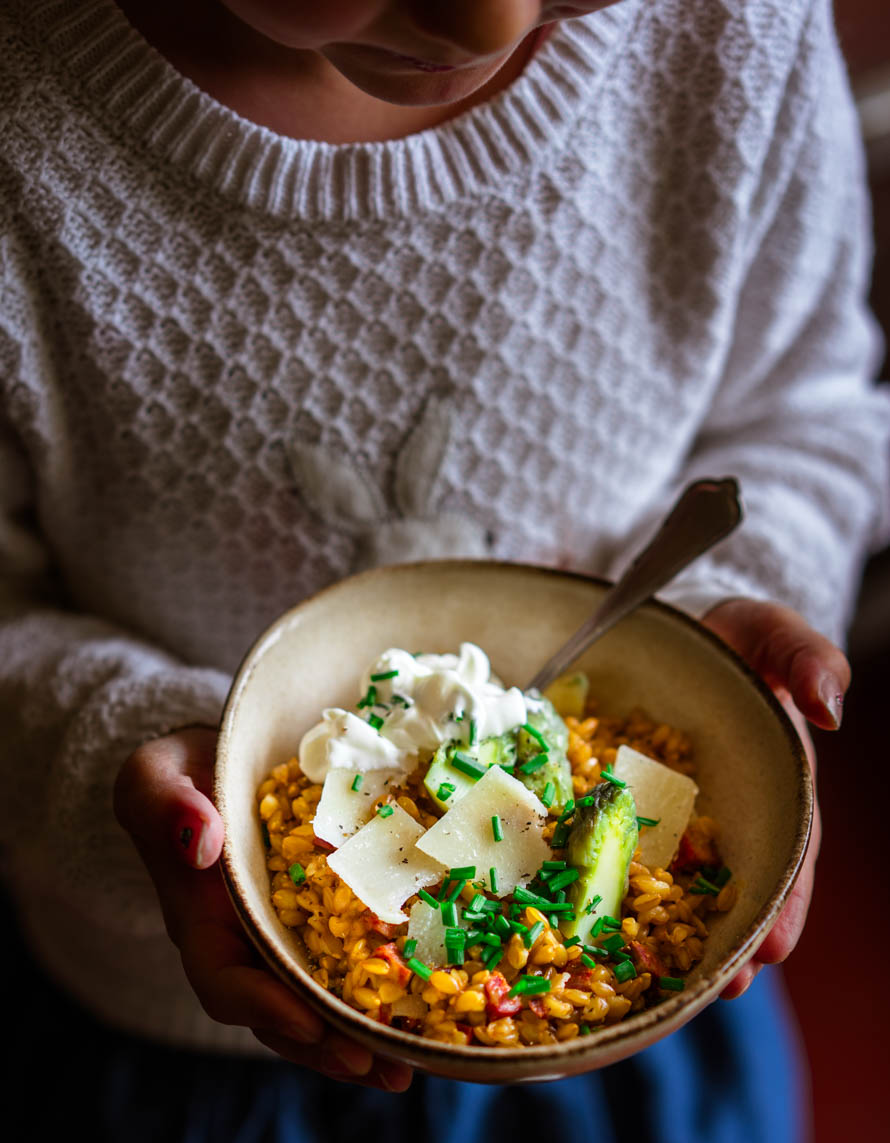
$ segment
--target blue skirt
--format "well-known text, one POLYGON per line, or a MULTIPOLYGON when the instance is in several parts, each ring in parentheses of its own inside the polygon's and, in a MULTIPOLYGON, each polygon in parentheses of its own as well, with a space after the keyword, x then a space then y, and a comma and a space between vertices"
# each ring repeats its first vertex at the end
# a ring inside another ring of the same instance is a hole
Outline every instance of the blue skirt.
POLYGON ((264 1062, 181 1051, 109 1030, 71 1002, 38 972, 20 945, 14 971, 5 977, 16 984, 6 1003, 7 1041, 14 1059, 6 1075, 10 1095, 32 1091, 26 1102, 28 1137, 40 1141, 82 1133, 93 1143, 333 1143, 350 1140, 402 1143, 512 1143, 524 1139, 582 1143, 797 1143, 802 1137, 802 1074, 795 1033, 777 971, 764 970, 744 998, 713 1004, 686 1027, 642 1053, 606 1069, 564 1081, 517 1087, 475 1085, 417 1075, 406 1094, 392 1094, 332 1081, 282 1062, 264 1062))

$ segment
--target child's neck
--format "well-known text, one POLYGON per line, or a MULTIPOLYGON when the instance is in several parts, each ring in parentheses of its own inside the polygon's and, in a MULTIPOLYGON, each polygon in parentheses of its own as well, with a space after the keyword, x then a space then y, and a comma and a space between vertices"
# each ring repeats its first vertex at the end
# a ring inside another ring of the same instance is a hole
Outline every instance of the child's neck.
POLYGON ((522 71, 537 43, 537 33, 532 33, 487 83, 466 100, 444 106, 423 107, 391 105, 364 93, 346 80, 321 56, 313 52, 297 52, 278 45, 248 28, 214 0, 192 0, 188 4, 159 0, 115 0, 132 24, 179 72, 220 103, 253 122, 290 137, 339 143, 363 141, 370 142, 401 138, 451 119, 507 87, 522 71))

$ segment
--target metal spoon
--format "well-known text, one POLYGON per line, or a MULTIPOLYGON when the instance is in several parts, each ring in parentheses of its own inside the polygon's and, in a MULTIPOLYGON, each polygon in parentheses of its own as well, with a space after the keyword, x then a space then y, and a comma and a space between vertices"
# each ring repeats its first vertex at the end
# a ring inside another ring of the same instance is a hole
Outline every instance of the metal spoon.
POLYGON ((591 644, 670 581, 676 574, 732 531, 743 519, 736 478, 727 477, 719 480, 709 479, 695 481, 684 490, 649 545, 635 558, 615 585, 609 590, 592 616, 550 659, 534 676, 527 689, 543 690, 582 654, 591 644))

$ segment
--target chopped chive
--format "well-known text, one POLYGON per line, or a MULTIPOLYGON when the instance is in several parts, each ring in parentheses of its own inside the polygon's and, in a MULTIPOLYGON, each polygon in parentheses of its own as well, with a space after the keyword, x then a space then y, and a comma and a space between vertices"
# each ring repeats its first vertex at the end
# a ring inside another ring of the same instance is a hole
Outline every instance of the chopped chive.
POLYGON ((558 915, 564 915, 571 918, 575 915, 575 907, 573 903, 567 902, 562 902, 544 901, 542 906, 538 906, 543 912, 558 915))
POLYGON ((430 979, 433 970, 414 956, 412 956, 406 962, 408 967, 417 975, 426 980, 430 979))
POLYGON ((549 759, 548 753, 539 753, 529 760, 522 764, 519 768, 522 773, 530 774, 536 771, 545 765, 549 759))
POLYGON ((490 970, 493 965, 499 962, 503 954, 503 950, 500 946, 492 947, 483 954, 481 959, 484 967, 490 970))
POLYGON ((492 892, 497 893, 499 889, 497 871, 495 867, 491 867, 489 871, 489 887, 492 892))
POLYGON ((417 944, 417 940, 413 938, 405 940, 403 951, 403 955, 407 958, 413 957, 417 944))
POLYGON ((592 968, 596 967, 596 961, 590 956, 586 953, 582 953, 579 959, 588 967, 592 968))
POLYGON ((602 931, 604 924, 604 917, 600 916, 595 921, 591 930, 591 936, 598 937, 602 931))
POLYGON ((548 888, 551 892, 555 892, 576 881, 580 876, 580 870, 576 868, 569 868, 556 874, 549 882, 548 888))
POLYGON ((410 706, 409 700, 399 693, 392 693, 391 702, 406 707, 410 706))
POLYGON ((499 842, 503 840, 503 832, 500 817, 496 814, 491 817, 491 825, 493 838, 495 842, 499 842))
POLYGON ((620 982, 625 982, 636 977, 636 970, 632 961, 628 959, 615 966, 613 970, 616 978, 620 982))
POLYGON ((580 807, 588 807, 593 805, 595 800, 594 795, 588 795, 577 800, 576 805, 580 807))
POLYGON ((363 775, 361 773, 357 773, 354 778, 351 784, 351 788, 354 792, 358 792, 362 784, 363 779, 363 775))
POLYGON ((436 795, 439 800, 443 801, 447 801, 455 791, 456 787, 452 783, 446 782, 442 782, 439 787, 436 795))
POLYGON ((512 918, 508 923, 512 932, 518 933, 521 935, 526 933, 529 931, 529 927, 523 923, 512 918))
POLYGON ((562 860, 553 860, 549 861, 544 861, 542 864, 541 869, 547 871, 555 871, 559 872, 567 868, 567 863, 562 860))
POLYGON ((523 938, 526 948, 531 948, 537 939, 544 930, 545 926, 543 922, 538 921, 530 928, 523 938))
POLYGON ((530 892, 518 885, 513 894, 515 900, 524 905, 531 905, 540 909, 545 910, 549 908, 552 903, 539 895, 530 892))
POLYGON ((424 889, 420 889, 418 892, 418 897, 432 908, 439 909, 441 904, 424 889))
POLYGON ((297 885, 303 882, 306 878, 306 874, 302 865, 298 862, 294 862, 288 869, 288 874, 293 883, 297 885))
POLYGON ((685 987, 685 982, 682 978, 664 977, 659 977, 658 984, 660 989, 670 991, 683 991, 685 987))
POLYGON ((545 786, 544 790, 541 795, 540 799, 543 805, 548 808, 552 805, 555 795, 555 786, 552 781, 548 781, 545 786))
POLYGON ((370 675, 371 682, 375 682, 387 680, 396 677, 400 672, 396 669, 388 671, 370 675))
POLYGON ((608 767, 601 770, 600 777, 618 787, 623 788, 628 784, 614 775, 608 767))
POLYGON ((466 940, 466 935, 463 929, 457 928, 450 928, 446 930, 444 940, 447 959, 449 964, 463 964, 465 960, 466 940))
POLYGON ((602 901, 602 895, 596 894, 591 900, 585 908, 584 912, 587 914, 591 914, 594 910, 602 901))
POLYGON ((358 709, 362 709, 376 705, 377 705, 377 692, 376 687, 370 685, 365 695, 357 704, 358 709))
POLYGON ((569 834, 569 828, 565 823, 558 824, 552 836, 552 848, 558 849, 564 848, 567 842, 569 834))
POLYGON ((570 947, 581 942, 581 938, 576 935, 563 939, 565 940, 563 942, 565 947, 570 947))
POLYGON ((591 1027, 586 1023, 582 1023, 579 1028, 580 1035, 587 1035, 591 1034, 591 1027))
POLYGON ((637 815, 637 820, 638 828, 643 826, 650 827, 658 826, 660 819, 654 819, 637 815))
POLYGON ((717 886, 702 876, 698 876, 694 885, 690 887, 690 892, 699 895, 703 894, 718 895, 720 890, 717 886))
POLYGON ((524 994, 528 995, 549 992, 551 986, 549 980, 542 976, 533 976, 525 975, 518 978, 507 994, 510 997, 524 994))
POLYGON ((455 902, 447 901, 441 904, 442 923, 447 927, 454 928, 458 926, 457 908, 455 902))
POLYGON ((487 768, 468 755, 456 750, 450 760, 451 766, 475 780, 479 779, 487 772, 487 768))
POLYGON ((603 918, 604 925, 603 927, 609 930, 616 930, 621 928, 621 921, 614 917, 605 914, 603 918))
POLYGON ((558 820, 561 823, 565 821, 575 810, 575 799, 569 799, 564 808, 558 820))
POLYGON ((718 888, 721 888, 727 884, 731 878, 732 875, 730 869, 723 865, 711 879, 718 888))
POLYGON ((378 807, 377 812, 378 816, 382 818, 386 818, 390 816, 394 813, 394 809, 392 805, 388 804, 384 804, 378 807))
POLYGON ((482 894, 476 893, 464 913, 469 913, 483 915, 484 911, 483 907, 487 900, 482 894))
POLYGON ((557 928, 559 921, 559 917, 556 913, 551 912, 547 918, 549 923, 552 928, 557 928))
POLYGON ((379 731, 384 726, 384 719, 373 713, 369 715, 367 722, 375 729, 379 731))
POLYGON ((508 919, 503 914, 499 914, 494 918, 493 925, 495 932, 505 937, 509 937, 512 933, 508 919))
POLYGON ((449 902, 456 902, 468 882, 467 879, 460 879, 455 885, 448 894, 445 900, 449 902))
POLYGON ((471 719, 469 723, 468 740, 468 745, 474 745, 477 737, 477 725, 475 720, 471 719))
POLYGON ((540 731, 527 722, 520 727, 523 730, 538 742, 541 748, 545 753, 549 748, 547 742, 540 731))
POLYGON ((606 940, 602 942, 601 947, 612 953, 624 947, 626 942, 623 936, 619 933, 615 933, 606 940))
MULTIPOLYGON (((471 880, 476 877, 476 865, 470 866, 458 867, 450 868, 448 878, 450 881, 462 879, 471 880)), ((477 895, 476 899, 482 895, 477 895)))
POLYGON ((607 956, 608 954, 604 949, 599 946, 593 945, 587 945, 583 947, 587 954, 591 956, 607 956))

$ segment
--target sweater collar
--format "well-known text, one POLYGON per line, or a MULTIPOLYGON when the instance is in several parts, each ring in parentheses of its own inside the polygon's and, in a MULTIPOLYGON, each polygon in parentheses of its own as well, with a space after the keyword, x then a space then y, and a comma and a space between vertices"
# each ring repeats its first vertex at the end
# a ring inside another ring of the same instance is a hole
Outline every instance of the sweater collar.
POLYGON ((23 23, 50 55, 49 67, 87 96, 97 118, 128 140, 138 139, 157 159, 228 198, 275 217, 361 218, 407 215, 499 189, 514 176, 525 175, 555 153, 597 95, 612 56, 627 35, 641 0, 627 0, 586 17, 561 24, 539 49, 517 81, 493 99, 440 126, 398 140, 381 143, 332 144, 289 139, 246 120, 211 98, 178 72, 141 37, 111 0, 22 0, 23 23))

